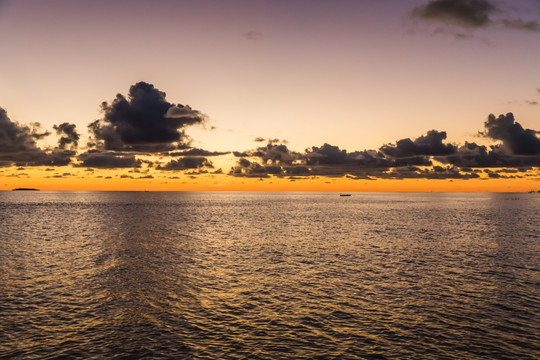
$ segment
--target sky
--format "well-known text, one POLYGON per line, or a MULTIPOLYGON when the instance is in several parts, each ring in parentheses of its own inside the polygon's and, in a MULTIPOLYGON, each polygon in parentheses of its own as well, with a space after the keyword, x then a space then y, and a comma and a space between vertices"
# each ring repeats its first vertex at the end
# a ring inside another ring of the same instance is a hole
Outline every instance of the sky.
POLYGON ((0 189, 34 187, 46 190, 168 190, 361 191, 517 191, 540 190, 540 70, 540 0, 398 0, 184 1, 0 1, 0 189))

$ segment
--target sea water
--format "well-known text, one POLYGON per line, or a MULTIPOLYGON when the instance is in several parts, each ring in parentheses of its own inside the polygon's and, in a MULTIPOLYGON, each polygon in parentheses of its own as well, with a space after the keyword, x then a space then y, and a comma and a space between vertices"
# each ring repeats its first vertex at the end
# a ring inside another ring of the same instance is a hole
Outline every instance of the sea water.
POLYGON ((349 198, 332 193, 60 192, 36 192, 0 192, 0 358, 43 359, 66 358, 287 359, 405 359, 538 359, 540 355, 540 194, 490 194, 354 193, 349 198))

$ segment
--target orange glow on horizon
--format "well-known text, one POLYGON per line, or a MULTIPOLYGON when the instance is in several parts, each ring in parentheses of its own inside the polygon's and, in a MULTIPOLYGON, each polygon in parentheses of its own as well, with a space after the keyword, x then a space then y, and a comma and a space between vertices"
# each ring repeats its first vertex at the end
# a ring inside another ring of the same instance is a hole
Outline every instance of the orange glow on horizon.
POLYGON ((235 177, 223 174, 211 174, 191 175, 178 172, 161 172, 157 171, 127 174, 129 170, 96 170, 92 173, 82 169, 67 168, 65 173, 45 171, 38 168, 27 168, 23 170, 5 169, 0 174, 0 190, 10 190, 17 187, 36 188, 40 190, 67 191, 276 191, 337 192, 523 192, 540 190, 540 182, 537 175, 519 179, 478 179, 460 180, 397 179, 356 180, 345 178, 313 177, 292 179, 284 177, 253 178, 235 177))

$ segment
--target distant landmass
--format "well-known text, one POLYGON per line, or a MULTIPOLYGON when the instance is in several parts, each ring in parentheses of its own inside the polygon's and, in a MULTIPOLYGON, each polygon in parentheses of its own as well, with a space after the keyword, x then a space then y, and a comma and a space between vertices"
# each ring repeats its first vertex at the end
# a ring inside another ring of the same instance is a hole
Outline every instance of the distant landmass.
POLYGON ((39 189, 31 188, 16 188, 11 190, 15 191, 39 191, 39 189))

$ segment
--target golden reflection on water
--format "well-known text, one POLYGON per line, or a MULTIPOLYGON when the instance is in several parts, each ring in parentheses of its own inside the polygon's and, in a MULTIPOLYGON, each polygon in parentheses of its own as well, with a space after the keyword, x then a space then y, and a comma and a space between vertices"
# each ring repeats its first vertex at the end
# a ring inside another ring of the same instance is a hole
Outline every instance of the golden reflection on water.
POLYGON ((30 358, 63 356, 106 357, 110 356, 204 358, 308 358, 318 356, 341 358, 385 357, 390 358, 463 358, 506 357, 531 358, 538 326, 533 317, 540 300, 537 292, 538 236, 533 219, 540 207, 539 201, 511 202, 500 195, 358 194, 345 200, 331 194, 204 194, 116 193, 58 194, 42 193, 33 198, 0 199, 5 227, 10 235, 0 243, 0 287, 1 329, 7 329, 7 340, 0 345, 0 355, 30 358))

